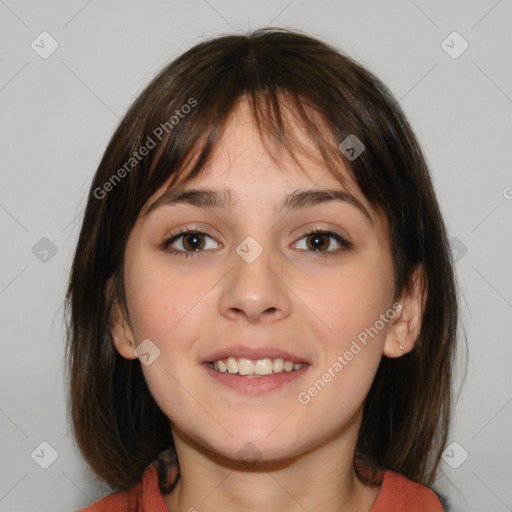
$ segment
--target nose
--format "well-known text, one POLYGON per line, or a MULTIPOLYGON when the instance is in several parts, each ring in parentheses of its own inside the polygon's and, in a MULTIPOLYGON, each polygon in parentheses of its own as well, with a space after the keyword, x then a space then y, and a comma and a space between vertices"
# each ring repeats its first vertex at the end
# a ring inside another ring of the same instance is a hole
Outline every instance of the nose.
POLYGON ((233 250, 232 269, 223 281, 223 287, 219 302, 220 313, 229 319, 237 321, 242 318, 251 323, 258 323, 264 321, 273 322, 287 317, 291 311, 290 292, 283 279, 283 273, 276 268, 275 259, 269 249, 265 249, 254 261, 249 262, 233 250))

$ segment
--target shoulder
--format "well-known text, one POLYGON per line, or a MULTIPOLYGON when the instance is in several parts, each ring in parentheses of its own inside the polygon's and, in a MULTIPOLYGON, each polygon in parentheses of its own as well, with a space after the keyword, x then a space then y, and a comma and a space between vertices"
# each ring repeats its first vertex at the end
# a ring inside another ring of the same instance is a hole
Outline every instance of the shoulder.
POLYGON ((141 492, 141 484, 139 483, 128 491, 118 491, 106 496, 87 507, 78 510, 75 512, 133 512, 137 511, 137 504, 140 498, 141 492))
POLYGON ((141 480, 129 490, 115 492, 104 497, 98 501, 85 508, 81 509, 75 512, 159 512, 161 511, 168 512, 159 489, 158 476, 156 467, 151 464, 145 471, 141 480))
POLYGON ((169 512, 162 495, 171 491, 179 480, 179 467, 174 449, 167 449, 160 453, 146 468, 140 481, 130 489, 125 491, 118 491, 106 496, 88 507, 75 511, 79 512, 169 512))
POLYGON ((444 509, 435 492, 423 485, 408 479, 404 476, 398 473, 391 471, 385 471, 381 488, 370 512, 389 512, 399 510, 403 512, 444 512, 444 509))

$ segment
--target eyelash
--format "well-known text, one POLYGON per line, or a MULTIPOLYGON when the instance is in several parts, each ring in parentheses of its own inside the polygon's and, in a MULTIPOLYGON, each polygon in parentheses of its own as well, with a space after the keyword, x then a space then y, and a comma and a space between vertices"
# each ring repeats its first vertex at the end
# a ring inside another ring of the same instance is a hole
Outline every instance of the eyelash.
MULTIPOLYGON (((305 251, 307 252, 311 252, 316 256, 321 257, 337 255, 339 252, 343 252, 352 248, 352 243, 346 240, 341 236, 335 232, 326 230, 322 230, 317 228, 313 228, 304 232, 298 240, 299 240, 313 234, 322 234, 330 237, 340 244, 341 248, 334 251, 305 251)), ((161 249, 173 255, 184 257, 199 257, 202 251, 185 251, 169 248, 170 244, 177 240, 185 234, 196 234, 205 235, 210 238, 214 239, 208 234, 192 228, 185 228, 168 239, 165 240, 161 245, 161 249)))

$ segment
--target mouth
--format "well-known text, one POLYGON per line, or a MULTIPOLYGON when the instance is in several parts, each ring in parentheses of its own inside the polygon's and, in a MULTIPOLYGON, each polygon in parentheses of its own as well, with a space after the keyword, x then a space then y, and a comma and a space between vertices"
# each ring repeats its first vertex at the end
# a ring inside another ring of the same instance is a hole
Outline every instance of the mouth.
POLYGON ((220 384, 237 392, 252 395, 259 395, 279 389, 301 378, 312 368, 311 362, 304 357, 268 345, 256 347, 245 345, 237 345, 218 350, 202 359, 201 366, 213 380, 215 384, 220 384))
POLYGON ((265 357, 257 359, 229 356, 205 362, 201 365, 215 384, 219 384, 238 393, 255 396, 260 396, 289 386, 294 382, 300 380, 313 366, 307 362, 297 362, 280 357, 273 358, 265 357))

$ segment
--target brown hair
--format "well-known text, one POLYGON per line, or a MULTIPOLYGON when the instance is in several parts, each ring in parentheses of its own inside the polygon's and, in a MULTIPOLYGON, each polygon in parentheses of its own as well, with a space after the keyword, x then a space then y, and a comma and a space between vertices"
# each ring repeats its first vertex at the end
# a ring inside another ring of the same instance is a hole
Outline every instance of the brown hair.
POLYGON ((196 45, 165 67, 146 87, 123 118, 107 146, 92 183, 73 262, 66 299, 67 325, 66 361, 69 378, 69 408, 76 440, 85 458, 96 473, 115 489, 126 489, 139 481, 146 466, 162 451, 173 446, 169 421, 150 395, 138 360, 123 359, 114 348, 109 327, 110 310, 115 299, 126 309, 123 282, 123 260, 127 238, 146 202, 171 178, 171 187, 179 176, 184 184, 204 170, 238 100, 248 98, 259 130, 291 154, 298 148, 286 123, 286 108, 293 112, 333 173, 337 162, 343 162, 372 206, 385 214, 389 222, 395 275, 395 296, 410 285, 414 270, 422 265, 428 282, 421 330, 413 351, 396 359, 383 357, 364 405, 363 418, 356 448, 357 456, 376 467, 396 471, 413 480, 428 484, 432 482, 447 438, 452 400, 452 366, 455 354, 458 313, 455 276, 446 231, 422 151, 400 107, 387 88, 366 69, 328 44, 295 31, 280 29, 261 29, 246 35, 228 35, 211 39, 196 45), (353 133, 366 147, 357 159, 351 161, 335 146, 353 133), (157 146, 143 155, 139 148, 150 146, 150 138, 157 146), (106 293, 111 281, 113 293, 106 293))

